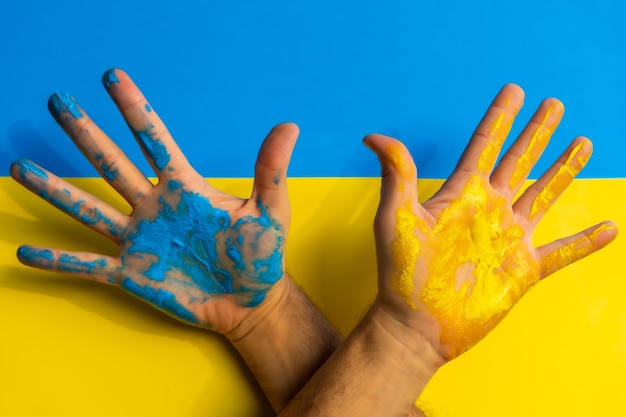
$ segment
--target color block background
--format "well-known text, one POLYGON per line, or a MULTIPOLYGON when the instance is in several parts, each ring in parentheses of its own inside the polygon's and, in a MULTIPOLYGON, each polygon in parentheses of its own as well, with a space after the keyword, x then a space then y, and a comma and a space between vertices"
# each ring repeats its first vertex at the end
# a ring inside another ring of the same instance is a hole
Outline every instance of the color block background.
MULTIPOLYGON (((289 120, 299 123, 302 133, 290 167, 290 188, 294 215, 287 262, 296 280, 345 335, 353 327, 375 294, 375 266, 371 224, 378 200, 377 160, 359 141, 372 130, 398 137, 410 147, 420 170, 422 198, 432 194, 449 173, 492 97, 505 82, 517 82, 527 91, 526 102, 512 133, 518 133, 544 96, 558 96, 566 105, 566 116, 533 176, 539 176, 577 134, 592 138, 596 150, 587 168, 547 216, 534 239, 539 244, 609 218, 626 226, 625 134, 626 116, 626 4, 617 0, 496 2, 318 1, 313 4, 282 1, 180 2, 143 0, 130 2, 0 2, 0 77, 4 96, 0 109, 0 416, 106 416, 266 416, 272 413, 239 357, 219 336, 181 325, 115 289, 26 269, 14 259, 18 244, 28 243, 114 254, 114 246, 37 200, 6 177, 12 159, 27 157, 123 208, 122 203, 72 145, 45 110, 48 94, 66 88, 148 175, 153 175, 98 80, 103 71, 114 66, 129 71, 166 123, 194 166, 224 191, 247 195, 257 150, 266 132, 276 123, 289 120)), ((621 236, 609 248, 537 285, 485 341, 440 371, 419 400, 431 416, 624 416, 626 407, 621 399, 626 365, 626 310, 623 260, 626 244, 621 236)))

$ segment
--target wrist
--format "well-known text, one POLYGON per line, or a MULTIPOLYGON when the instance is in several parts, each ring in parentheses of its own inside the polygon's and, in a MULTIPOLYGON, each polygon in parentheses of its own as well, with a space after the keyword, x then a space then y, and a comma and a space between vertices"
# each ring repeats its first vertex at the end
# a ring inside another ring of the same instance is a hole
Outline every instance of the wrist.
POLYGON ((267 301, 253 312, 232 331, 225 335, 239 352, 277 413, 288 403, 335 350, 341 341, 340 336, 291 279, 286 274, 281 281, 281 286, 267 301))
POLYGON ((335 415, 339 409, 341 415, 359 416, 384 415, 406 415, 413 412, 414 404, 423 389, 443 363, 441 358, 428 342, 421 338, 419 333, 406 328, 376 303, 367 314, 323 366, 309 381, 294 400, 289 404, 281 416, 335 415))
POLYGON ((234 345, 245 340, 254 338, 259 334, 264 334, 275 325, 281 314, 284 310, 291 294, 294 290, 295 285, 289 276, 285 273, 283 277, 275 284, 267 294, 264 302, 254 308, 241 320, 239 324, 232 329, 224 334, 229 341, 234 345))
POLYGON ((373 327, 394 351, 395 357, 400 358, 407 367, 407 371, 415 374, 417 382, 424 386, 446 361, 440 351, 438 342, 438 334, 433 334, 431 323, 426 319, 419 318, 405 319, 399 319, 389 311, 377 300, 372 307, 369 314, 373 327))

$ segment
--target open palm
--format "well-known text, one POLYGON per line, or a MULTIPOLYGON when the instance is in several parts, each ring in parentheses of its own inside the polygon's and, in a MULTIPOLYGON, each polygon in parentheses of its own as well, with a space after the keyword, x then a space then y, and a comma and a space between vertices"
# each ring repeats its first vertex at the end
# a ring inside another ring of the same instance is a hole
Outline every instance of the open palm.
POLYGON ((281 296, 281 279, 284 274, 284 250, 289 227, 290 215, 286 184, 286 171, 298 131, 293 124, 278 125, 267 137, 259 153, 255 174, 255 184, 250 199, 242 199, 222 193, 207 182, 191 167, 148 102, 126 74, 119 70, 109 70, 103 77, 104 84, 135 136, 158 177, 158 183, 153 185, 110 139, 88 117, 68 93, 56 93, 50 97, 49 106, 52 115, 101 174, 131 205, 132 213, 126 215, 27 160, 17 160, 10 171, 16 180, 58 208, 119 244, 121 252, 115 257, 86 253, 72 253, 54 249, 24 246, 18 250, 18 258, 27 265, 74 275, 118 286, 182 321, 224 333, 233 330, 255 307, 281 296))
POLYGON ((609 243, 616 236, 616 227, 610 222, 599 224, 579 233, 537 248, 532 245, 532 233, 545 213, 585 165, 591 154, 591 141, 582 137, 577 138, 550 169, 516 199, 516 195, 549 141, 563 114, 562 104, 553 98, 544 101, 524 130, 494 170, 497 157, 523 101, 523 92, 516 85, 507 85, 497 96, 472 138, 453 174, 435 196, 420 206, 418 200, 416 182, 416 168, 408 151, 399 141, 379 135, 370 135, 364 140, 379 156, 383 170, 382 197, 375 223, 380 283, 380 299, 405 321, 419 319, 428 337, 445 358, 452 358, 467 350, 487 334, 532 285, 557 270, 588 255, 609 243))

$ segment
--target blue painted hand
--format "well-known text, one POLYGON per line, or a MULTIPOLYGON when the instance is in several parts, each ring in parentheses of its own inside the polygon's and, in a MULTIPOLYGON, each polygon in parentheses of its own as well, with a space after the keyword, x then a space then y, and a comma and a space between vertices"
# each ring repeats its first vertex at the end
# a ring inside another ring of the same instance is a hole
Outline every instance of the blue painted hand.
POLYGON ((16 160, 11 169, 12 176, 19 182, 59 209, 118 243, 121 249, 116 257, 84 253, 74 253, 53 249, 23 246, 18 251, 18 257, 26 265, 82 277, 118 286, 167 313, 185 322, 225 333, 235 328, 254 308, 281 296, 281 279, 284 274, 284 252, 290 217, 286 183, 286 171, 298 131, 293 124, 278 125, 267 137, 259 153, 255 174, 255 185, 250 199, 242 199, 225 194, 214 188, 192 169, 156 114, 127 75, 119 70, 110 70, 103 77, 104 84, 126 120, 158 176, 159 182, 154 186, 108 137, 88 117, 68 93, 56 93, 51 96, 49 106, 51 113, 99 172, 132 206, 131 215, 124 215, 110 206, 27 160, 16 160))

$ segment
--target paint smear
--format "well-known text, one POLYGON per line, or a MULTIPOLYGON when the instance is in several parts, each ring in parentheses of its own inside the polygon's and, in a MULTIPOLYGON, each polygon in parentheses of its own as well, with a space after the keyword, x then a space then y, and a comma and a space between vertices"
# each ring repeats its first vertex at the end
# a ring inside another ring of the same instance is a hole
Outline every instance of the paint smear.
POLYGON ((589 145, 589 141, 581 141, 570 153, 564 163, 560 166, 555 174, 537 195, 531 206, 529 217, 532 221, 539 213, 545 213, 582 169, 586 164, 591 156, 591 149, 589 145))
POLYGON ((151 132, 154 126, 152 125, 146 129, 134 132, 149 158, 153 161, 156 168, 162 171, 170 161, 170 156, 164 144, 158 139, 153 137, 151 132))
POLYGON ((272 220, 259 200, 260 217, 246 216, 233 223, 228 212, 212 206, 208 199, 196 193, 186 191, 180 182, 171 180, 168 187, 178 201, 174 206, 161 198, 161 209, 154 220, 143 220, 137 226, 136 232, 130 233, 123 243, 129 256, 148 259, 150 263, 143 275, 153 281, 162 281, 170 279, 180 280, 180 273, 189 278, 189 285, 206 294, 214 295, 233 294, 236 301, 244 307, 254 307, 263 301, 266 293, 283 275, 283 253, 284 241, 282 227, 272 220))
POLYGON ((513 118, 508 116, 507 112, 501 112, 497 117, 490 127, 488 135, 490 136, 489 141, 485 146, 478 160, 478 167, 479 171, 485 174, 489 174, 495 164, 501 148, 511 128, 513 122, 513 118))
POLYGON ((466 185, 461 197, 443 211, 436 225, 426 238, 425 245, 429 250, 430 261, 426 284, 420 294, 420 300, 441 325, 441 342, 450 349, 450 355, 454 357, 468 349, 480 340, 503 318, 505 314, 540 277, 540 268, 523 239, 524 231, 516 222, 507 207, 509 203, 502 197, 493 198, 487 195, 488 184, 478 176, 472 176, 466 185))
POLYGON ((13 165, 18 167, 19 172, 20 176, 25 181, 28 173, 32 174, 40 178, 40 179, 47 180, 48 176, 46 172, 38 166, 31 161, 30 160, 22 158, 14 161, 13 165))
POLYGON ((194 314, 182 305, 178 303, 174 294, 164 289, 155 289, 148 285, 143 287, 137 284, 129 278, 126 278, 121 281, 120 286, 136 296, 147 301, 161 310, 188 323, 197 324, 198 320, 194 314))
POLYGON ((396 213, 396 238, 392 244, 392 251, 394 262, 394 267, 391 279, 391 288, 404 299, 407 304, 413 309, 417 308, 413 301, 414 282, 413 281, 417 259, 421 248, 420 241, 415 235, 414 231, 419 220, 413 213, 410 201, 404 206, 399 208, 396 213))
POLYGON ((54 265, 54 256, 52 251, 48 249, 40 249, 25 245, 18 248, 17 255, 19 260, 24 264, 41 268, 48 269, 52 268, 54 265))
POLYGON ((553 113, 556 105, 552 103, 548 108, 542 120, 533 133, 530 139, 526 150, 523 154, 517 161, 516 166, 512 174, 509 184, 510 188, 514 189, 522 183, 528 176, 533 166, 539 158, 542 152, 545 148, 556 128, 555 124, 547 125, 548 118, 553 113))
POLYGON ((51 97, 50 103, 51 103, 53 109, 56 114, 55 116, 61 116, 61 114, 68 113, 75 119, 84 117, 82 113, 78 108, 75 100, 68 92, 64 91, 56 91, 51 97))
POLYGON ((428 231, 421 219, 417 217, 408 201, 399 207, 396 213, 396 236, 392 248, 394 266, 391 281, 392 288, 413 309, 425 308, 438 322, 441 328, 440 339, 442 344, 449 349, 450 358, 457 356, 479 341, 503 318, 506 313, 540 277, 540 267, 524 241, 524 230, 516 224, 506 199, 487 195, 487 190, 491 188, 481 176, 475 175, 469 179, 460 198, 452 202, 441 214, 435 226, 428 231), (416 292, 413 279, 415 275, 427 276, 424 286, 416 292), (416 270, 418 262, 428 270, 416 270))
POLYGON ((114 181, 119 175, 119 169, 111 169, 104 163, 102 163, 100 167, 103 176, 110 181, 114 181))
POLYGON ((575 241, 558 249, 547 255, 541 260, 545 273, 550 274, 570 264, 591 254, 598 245, 597 242, 601 234, 606 231, 617 230, 616 226, 603 224, 588 235, 580 237, 575 241))
POLYGON ((111 85, 114 83, 119 83, 119 79, 115 73, 115 69, 111 69, 107 71, 106 71, 103 76, 102 78, 102 82, 104 86, 107 90, 110 89, 111 85))

